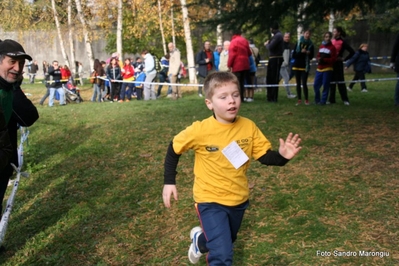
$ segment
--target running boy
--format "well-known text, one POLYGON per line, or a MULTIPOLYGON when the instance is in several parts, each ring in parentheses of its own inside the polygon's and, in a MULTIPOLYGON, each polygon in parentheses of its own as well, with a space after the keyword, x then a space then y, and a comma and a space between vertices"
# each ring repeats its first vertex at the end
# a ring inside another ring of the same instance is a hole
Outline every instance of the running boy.
POLYGON ((279 151, 271 151, 271 144, 262 133, 253 121, 237 115, 241 104, 240 91, 240 84, 235 75, 229 72, 216 72, 207 76, 204 82, 205 104, 214 113, 210 117, 201 121, 197 121, 174 137, 168 148, 165 163, 163 198, 165 207, 169 208, 172 195, 176 201, 178 197, 175 179, 177 173, 176 170, 180 155, 190 149, 195 150, 194 182, 193 193, 196 209, 201 225, 192 229, 190 235, 191 243, 188 254, 190 262, 194 264, 198 262, 202 254, 207 253, 207 261, 209 265, 231 265, 233 258, 233 243, 236 239, 243 217, 245 210, 248 206, 249 191, 246 173, 250 163, 249 158, 251 157, 266 165, 276 165, 283 166, 301 150, 300 144, 301 140, 298 134, 289 133, 286 140, 280 139, 279 151))

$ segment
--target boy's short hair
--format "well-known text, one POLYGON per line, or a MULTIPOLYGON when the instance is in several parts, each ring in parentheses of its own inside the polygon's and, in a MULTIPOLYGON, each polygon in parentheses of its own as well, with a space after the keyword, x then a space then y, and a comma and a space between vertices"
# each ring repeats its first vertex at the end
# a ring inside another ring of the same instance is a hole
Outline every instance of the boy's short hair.
POLYGON ((239 90, 240 86, 240 85, 238 80, 236 76, 230 72, 215 72, 209 75, 208 75, 204 81, 204 88, 205 98, 207 99, 211 99, 214 93, 214 90, 228 83, 232 83, 236 85, 239 90))

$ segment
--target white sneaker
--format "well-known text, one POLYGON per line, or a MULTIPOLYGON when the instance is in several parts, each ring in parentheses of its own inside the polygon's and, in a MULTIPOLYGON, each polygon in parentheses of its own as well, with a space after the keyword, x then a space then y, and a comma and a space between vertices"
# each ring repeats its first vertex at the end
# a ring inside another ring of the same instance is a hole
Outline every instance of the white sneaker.
POLYGON ((169 94, 165 97, 169 98, 172 98, 172 94, 169 94))
POLYGON ((247 98, 247 100, 245 101, 249 102, 253 102, 255 100, 252 98, 247 98))
POLYGON ((248 101, 248 98, 244 98, 243 101, 246 102, 248 101))
POLYGON ((351 104, 347 101, 344 101, 344 105, 349 106, 351 104))
POLYGON ((191 242, 192 242, 188 251, 188 255, 189 261, 193 264, 199 263, 198 262, 200 258, 203 254, 200 251, 198 247, 198 238, 202 233, 203 232, 201 227, 198 226, 191 229, 190 236, 191 242))
POLYGON ((287 98, 291 99, 296 98, 296 95, 292 94, 288 95, 287 94, 287 98))
POLYGON ((347 90, 351 92, 352 92, 352 89, 349 87, 347 87, 347 90))
POLYGON ((364 89, 361 90, 361 92, 368 92, 368 90, 364 88, 364 89))
POLYGON ((200 93, 197 95, 202 98, 204 96, 200 93))

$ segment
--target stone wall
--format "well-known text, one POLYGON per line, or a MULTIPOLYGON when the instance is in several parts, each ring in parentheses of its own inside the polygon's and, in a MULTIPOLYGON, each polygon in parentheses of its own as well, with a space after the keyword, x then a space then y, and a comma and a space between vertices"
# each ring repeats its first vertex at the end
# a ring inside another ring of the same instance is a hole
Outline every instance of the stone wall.
MULTIPOLYGON (((15 33, 6 32, 2 32, 1 37, 2 40, 7 39, 13 39, 21 43, 27 53, 32 56, 33 60, 37 60, 39 67, 39 78, 43 76, 42 67, 42 62, 46 61, 51 63, 54 60, 58 60, 60 64, 64 65, 65 61, 62 55, 57 32, 53 31, 54 32, 27 32, 22 36, 15 33)), ((89 60, 87 56, 84 42, 82 41, 75 40, 74 44, 75 52, 75 60, 82 62, 85 74, 88 77, 93 66, 89 66, 89 60)), ((101 39, 93 42, 92 46, 94 58, 97 58, 105 61, 110 55, 105 51, 106 41, 107 40, 101 39)), ((64 46, 69 59, 70 57, 70 51, 68 35, 64 35, 64 46)), ((25 72, 27 72, 26 68, 25 72)))

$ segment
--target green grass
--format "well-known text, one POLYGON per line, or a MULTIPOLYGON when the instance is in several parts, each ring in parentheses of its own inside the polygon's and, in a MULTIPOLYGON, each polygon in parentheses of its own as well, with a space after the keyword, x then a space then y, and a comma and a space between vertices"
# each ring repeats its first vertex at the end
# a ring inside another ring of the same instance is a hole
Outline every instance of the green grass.
MULTIPOLYGON (((201 99, 196 96, 195 89, 185 92, 183 99, 175 102, 165 98, 155 101, 122 103, 90 103, 91 87, 82 87, 83 103, 51 107, 37 105, 46 88, 41 84, 23 84, 23 88, 38 107, 40 118, 30 129, 29 145, 25 154, 25 170, 31 173, 30 178, 21 180, 5 241, 6 251, 0 254, 0 265, 188 265, 187 253, 190 229, 198 223, 192 200, 193 164, 193 151, 181 156, 178 171, 179 201, 170 209, 164 208, 161 195, 163 183, 163 162, 167 147, 173 136, 196 120, 201 120, 211 115, 201 99)), ((279 104, 266 104, 264 92, 255 94, 255 102, 242 105, 240 114, 255 121, 277 150, 279 138, 285 138, 289 132, 299 133, 303 140, 303 148, 300 154, 284 167, 266 167, 254 161, 248 173, 249 180, 254 186, 251 191, 250 206, 246 213, 235 247, 234 265, 399 265, 398 235, 399 229, 399 173, 398 108, 393 107, 394 81, 368 83, 369 93, 359 93, 359 84, 349 95, 352 106, 344 106, 337 95, 338 103, 330 106, 295 106, 295 100, 285 98, 285 91, 280 89, 279 104), (389 257, 360 257, 316 256, 318 251, 388 251, 389 257)), ((367 78, 392 77, 373 74, 367 78)), ((314 89, 310 86, 310 100, 314 89)), ((200 265, 205 265, 205 260, 201 259, 200 265)))

